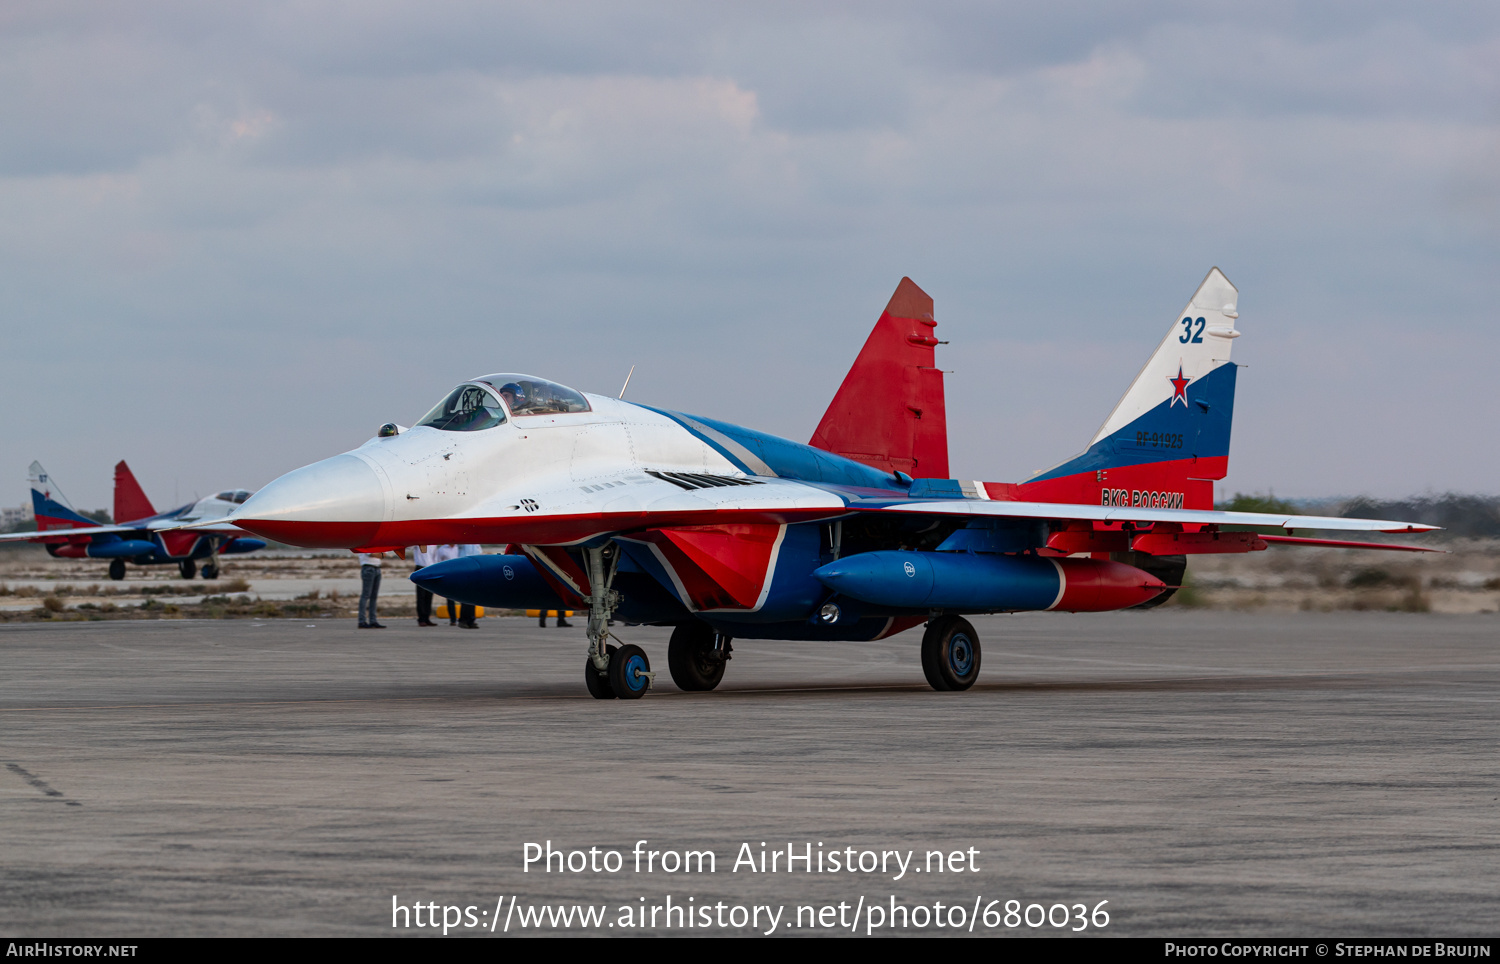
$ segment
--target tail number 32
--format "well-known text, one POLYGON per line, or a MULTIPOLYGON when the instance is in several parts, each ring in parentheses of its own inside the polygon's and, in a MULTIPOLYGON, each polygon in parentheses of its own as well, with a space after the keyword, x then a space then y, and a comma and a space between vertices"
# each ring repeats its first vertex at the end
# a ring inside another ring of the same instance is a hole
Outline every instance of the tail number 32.
POLYGON ((1184 317, 1181 322, 1184 330, 1178 339, 1180 343, 1186 344, 1190 343, 1197 344, 1203 343, 1202 335, 1206 324, 1205 318, 1201 317, 1194 319, 1190 317, 1184 317))

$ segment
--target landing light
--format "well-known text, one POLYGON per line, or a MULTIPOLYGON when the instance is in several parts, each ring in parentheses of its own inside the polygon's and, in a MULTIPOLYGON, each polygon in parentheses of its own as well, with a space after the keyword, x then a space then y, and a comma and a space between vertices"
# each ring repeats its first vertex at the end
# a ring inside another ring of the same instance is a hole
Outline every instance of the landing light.
POLYGON ((828 603, 822 606, 819 612, 819 620, 826 624, 833 624, 837 622, 841 614, 840 608, 836 604, 828 603))

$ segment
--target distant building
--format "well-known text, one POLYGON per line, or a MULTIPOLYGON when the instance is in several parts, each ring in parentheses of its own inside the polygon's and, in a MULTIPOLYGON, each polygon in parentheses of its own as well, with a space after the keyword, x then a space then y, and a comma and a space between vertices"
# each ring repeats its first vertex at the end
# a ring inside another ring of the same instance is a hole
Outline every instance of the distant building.
POLYGON ((33 522, 33 511, 30 505, 19 507, 8 507, 0 508, 0 529, 8 530, 19 524, 33 522))

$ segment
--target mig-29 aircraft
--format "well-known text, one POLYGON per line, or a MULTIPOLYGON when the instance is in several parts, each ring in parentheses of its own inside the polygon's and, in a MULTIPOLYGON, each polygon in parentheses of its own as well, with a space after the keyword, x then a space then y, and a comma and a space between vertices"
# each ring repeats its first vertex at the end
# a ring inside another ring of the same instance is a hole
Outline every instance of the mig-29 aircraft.
POLYGON ((458 559, 424 568, 412 578, 437 594, 492 607, 588 610, 586 685, 595 698, 639 698, 655 679, 643 649, 610 643, 608 621, 673 626, 668 658, 672 679, 683 690, 712 690, 722 677, 735 640, 863 641, 886 637, 925 622, 920 661, 935 690, 967 690, 980 674, 981 646, 967 614, 1048 610, 1087 612, 1150 606, 1180 586, 1190 554, 1258 551, 1273 542, 1349 546, 1371 544, 1298 537, 1291 530, 1418 532, 1431 526, 1388 521, 1213 510, 1212 483, 1226 475, 1237 368, 1231 362, 1239 293, 1216 267, 1208 275, 1084 452, 1021 484, 949 479, 943 377, 935 365, 932 299, 903 278, 808 446, 717 420, 580 392, 529 374, 492 374, 458 385, 410 430, 390 424, 360 448, 285 474, 238 507, 228 520, 249 531, 293 545, 379 551, 419 544, 512 543, 519 551, 458 559), (1233 526, 1278 527, 1286 535, 1262 535, 1233 526))
POLYGON ((220 521, 247 500, 252 493, 243 489, 225 491, 160 514, 154 508, 124 460, 115 465, 114 524, 101 524, 76 512, 38 461, 31 464, 29 476, 37 532, 0 534, 0 541, 42 542, 51 556, 63 558, 97 558, 109 560, 108 573, 112 580, 124 579, 127 561, 137 565, 176 564, 183 579, 193 579, 201 559, 204 579, 218 578, 218 555, 251 552, 266 546, 265 541, 246 537, 243 530, 220 521), (196 531, 177 531, 194 522, 196 531))

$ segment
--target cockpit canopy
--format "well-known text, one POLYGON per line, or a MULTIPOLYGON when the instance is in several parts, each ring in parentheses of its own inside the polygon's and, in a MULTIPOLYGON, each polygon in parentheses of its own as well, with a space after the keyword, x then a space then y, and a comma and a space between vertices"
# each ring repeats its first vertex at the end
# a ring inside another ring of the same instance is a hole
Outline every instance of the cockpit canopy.
POLYGON ((572 389, 547 380, 523 374, 503 373, 488 375, 474 381, 487 385, 501 397, 513 416, 584 413, 591 411, 591 406, 582 394, 572 389))
POLYGON ((445 431, 477 431, 503 424, 506 420, 505 411, 497 397, 485 388, 475 384, 465 384, 457 387, 441 402, 424 416, 417 424, 445 431))
POLYGON ((513 416, 583 413, 591 411, 591 406, 581 393, 553 382, 524 374, 503 373, 486 376, 459 386, 416 424, 446 431, 477 431, 504 424, 507 411, 513 416))
POLYGON ((227 490, 218 493, 213 497, 218 500, 235 504, 241 504, 248 500, 253 493, 248 490, 240 489, 235 490, 227 490))

